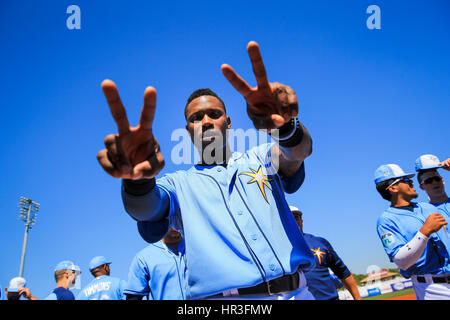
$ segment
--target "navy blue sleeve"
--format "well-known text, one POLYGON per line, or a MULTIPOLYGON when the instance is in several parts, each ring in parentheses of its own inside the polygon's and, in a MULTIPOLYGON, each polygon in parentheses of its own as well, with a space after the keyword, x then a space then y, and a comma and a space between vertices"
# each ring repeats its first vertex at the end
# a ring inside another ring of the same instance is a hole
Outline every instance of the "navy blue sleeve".
POLYGON ((350 271, 335 251, 331 245, 328 241, 324 239, 324 241, 327 245, 328 247, 329 257, 328 255, 329 261, 329 267, 333 272, 339 279, 344 279, 351 275, 350 271))
POLYGON ((165 236, 169 229, 169 219, 167 218, 159 222, 139 221, 137 224, 139 233, 144 240, 149 243, 153 243, 159 241, 165 236))
POLYGON ((285 193, 291 194, 295 192, 300 188, 303 183, 305 179, 305 171, 304 160, 295 175, 291 177, 287 178, 283 178, 281 179, 285 193))

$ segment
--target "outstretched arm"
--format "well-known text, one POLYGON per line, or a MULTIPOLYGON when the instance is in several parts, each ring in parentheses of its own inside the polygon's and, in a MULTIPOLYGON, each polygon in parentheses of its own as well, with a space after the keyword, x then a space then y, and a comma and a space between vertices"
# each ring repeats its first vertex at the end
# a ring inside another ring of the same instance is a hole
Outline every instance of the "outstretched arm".
POLYGON ((152 87, 147 87, 144 93, 144 104, 141 112, 139 124, 135 127, 130 126, 125 109, 120 98, 117 87, 113 81, 105 79, 102 83, 103 91, 118 129, 118 133, 105 136, 105 149, 98 152, 97 157, 100 164, 107 173, 114 177, 123 179, 123 199, 125 208, 132 217, 139 221, 159 221, 167 214, 168 200, 161 191, 155 188, 155 176, 164 168, 164 160, 158 143, 153 134, 152 127, 156 106, 156 90, 152 87))
POLYGON ((247 102, 247 113, 252 121, 256 129, 265 131, 272 135, 272 136, 277 143, 272 150, 272 156, 274 167, 279 168, 278 172, 285 177, 293 177, 300 167, 304 159, 310 155, 312 151, 312 140, 304 125, 297 121, 298 109, 298 103, 296 95, 292 88, 280 83, 269 83, 259 47, 256 42, 252 41, 247 46, 248 53, 250 58, 257 83, 257 87, 253 88, 243 79, 227 64, 222 65, 222 71, 224 75, 237 91, 241 93, 247 102))

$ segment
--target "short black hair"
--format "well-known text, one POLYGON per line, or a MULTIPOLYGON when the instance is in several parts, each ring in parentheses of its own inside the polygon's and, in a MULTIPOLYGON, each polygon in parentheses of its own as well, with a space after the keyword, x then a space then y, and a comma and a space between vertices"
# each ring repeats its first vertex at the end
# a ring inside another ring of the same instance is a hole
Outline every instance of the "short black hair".
POLYGON ((392 195, 388 189, 387 191, 388 186, 393 183, 396 179, 394 178, 395 179, 391 179, 380 182, 377 185, 376 183, 376 188, 378 192, 379 192, 383 199, 388 200, 386 201, 391 201, 392 197, 392 195))
POLYGON ((437 171, 437 169, 428 169, 426 170, 419 170, 417 175, 417 179, 420 186, 421 182, 422 175, 426 172, 434 172, 438 174, 439 175, 439 173, 437 171))
POLYGON ((191 94, 187 100, 184 111, 185 117, 186 119, 187 113, 187 107, 189 104, 191 102, 198 97, 207 95, 212 96, 216 98, 221 102, 224 109, 226 115, 226 110, 225 105, 222 99, 213 91, 209 88, 202 88, 196 90, 191 94))
POLYGON ((297 210, 293 211, 292 210, 292 214, 295 216, 299 216, 301 219, 303 214, 302 211, 298 210, 297 210))

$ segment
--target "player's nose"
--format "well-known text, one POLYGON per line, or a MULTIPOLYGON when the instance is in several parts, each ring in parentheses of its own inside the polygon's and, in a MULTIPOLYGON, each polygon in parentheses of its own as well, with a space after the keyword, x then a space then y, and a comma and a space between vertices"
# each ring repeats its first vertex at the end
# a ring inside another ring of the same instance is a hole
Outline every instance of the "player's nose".
POLYGON ((212 124, 213 120, 212 122, 212 118, 211 118, 206 114, 205 114, 202 119, 201 124, 202 122, 202 126, 206 124, 212 124))

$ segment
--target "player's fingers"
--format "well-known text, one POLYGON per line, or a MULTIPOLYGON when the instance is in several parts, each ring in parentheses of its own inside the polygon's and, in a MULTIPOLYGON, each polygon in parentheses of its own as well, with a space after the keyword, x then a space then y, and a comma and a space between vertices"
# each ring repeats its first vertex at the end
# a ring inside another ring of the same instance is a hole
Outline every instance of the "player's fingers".
POLYGON ((282 126, 286 123, 286 121, 290 120, 290 118, 287 120, 282 116, 275 114, 273 114, 270 116, 271 120, 276 128, 278 128, 282 126))
POLYGON ((253 115, 251 118, 252 122, 256 129, 261 130, 269 131, 272 129, 276 129, 277 127, 274 123, 271 117, 273 115, 253 115))
POLYGON ((104 149, 100 151, 99 151, 97 155, 97 159, 100 164, 105 171, 112 176, 116 178, 120 178, 120 173, 117 169, 115 165, 112 163, 108 157, 107 151, 108 150, 104 149))
POLYGON ((101 84, 103 91, 109 106, 113 117, 118 127, 119 134, 123 134, 129 132, 129 124, 126 113, 125 109, 120 98, 118 90, 116 85, 112 80, 106 79, 101 84))
POLYGON ((135 179, 149 178, 153 178, 161 171, 164 166, 164 159, 161 153, 158 148, 148 159, 136 165, 133 169, 132 178, 135 179))
POLYGON ((439 164, 445 169, 448 170, 450 170, 450 159, 448 159, 444 161, 439 164))
POLYGON ((221 67, 222 72, 226 78, 237 91, 246 98, 251 92, 252 94, 252 89, 249 84, 238 75, 232 68, 232 67, 224 63, 221 67))
POLYGON ((290 110, 290 117, 296 117, 298 114, 298 100, 295 91, 290 87, 288 85, 286 89, 288 93, 288 102, 290 110))
POLYGON ((146 129, 146 130, 151 129, 154 117, 156 106, 156 90, 155 88, 150 86, 151 87, 147 87, 144 93, 144 104, 141 112, 140 119, 139 123, 141 128, 146 129))
POLYGON ((125 156, 123 151, 121 147, 119 136, 114 134, 111 134, 105 137, 104 142, 107 152, 108 159, 112 162, 117 169, 124 174, 128 174, 131 170, 131 166, 129 162, 125 156))
POLYGON ((247 49, 252 65, 253 71, 258 85, 258 89, 262 89, 265 90, 269 89, 269 83, 267 77, 266 71, 260 51, 259 46, 255 41, 250 41, 248 44, 247 49))

